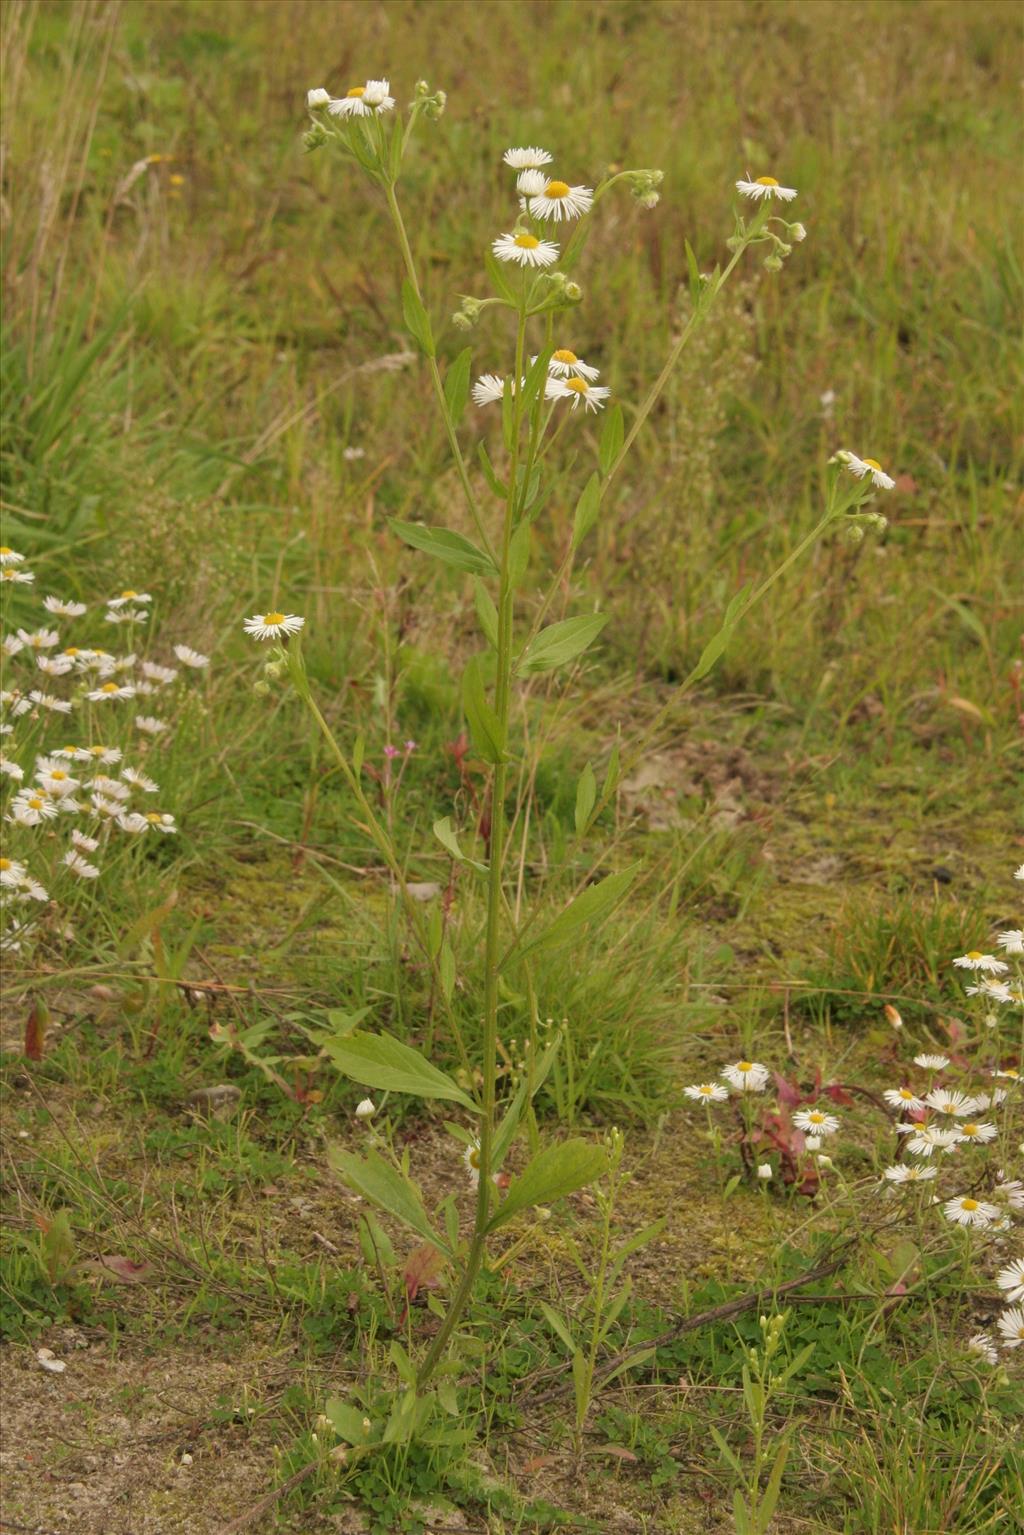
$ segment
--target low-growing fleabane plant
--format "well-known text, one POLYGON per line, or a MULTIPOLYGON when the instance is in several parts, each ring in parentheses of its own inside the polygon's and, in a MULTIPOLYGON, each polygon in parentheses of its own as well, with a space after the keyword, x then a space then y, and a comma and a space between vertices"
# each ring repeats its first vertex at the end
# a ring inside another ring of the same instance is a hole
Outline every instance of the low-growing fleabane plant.
MULTIPOLYGON (((480 329, 479 342, 451 355, 427 306, 398 195, 403 169, 424 124, 441 117, 447 98, 420 81, 404 115, 387 79, 370 79, 336 97, 323 86, 309 91, 306 149, 337 154, 343 169, 365 175, 386 208, 401 265, 401 306, 405 327, 418 349, 464 497, 469 532, 429 523, 391 520, 392 533, 418 555, 439 561, 472 585, 480 641, 462 673, 461 702, 475 752, 489 769, 489 815, 465 827, 446 815, 432 828, 469 905, 478 891, 483 914, 482 1044, 471 1053, 451 1004, 459 965, 440 915, 410 897, 404 859, 364 785, 364 742, 338 740, 309 685, 301 651, 302 616, 288 614, 274 593, 274 611, 247 619, 245 629, 258 640, 275 642, 267 673, 275 678, 285 664, 353 799, 352 817, 371 839, 400 896, 410 936, 447 1007, 447 1024, 464 1069, 456 1080, 401 1038, 359 1027, 322 1037, 323 1048, 340 1072, 376 1093, 409 1093, 457 1110, 476 1202, 472 1229, 461 1231, 453 1199, 429 1212, 407 1166, 379 1139, 361 1153, 335 1148, 330 1161, 347 1185, 439 1251, 456 1282, 440 1324, 419 1358, 395 1361, 405 1387, 386 1422, 340 1408, 332 1420, 355 1454, 419 1430, 429 1415, 427 1386, 452 1370, 449 1357, 490 1245, 530 1208, 546 1206, 610 1173, 608 1147, 578 1136, 540 1148, 531 1106, 560 1048, 560 1035, 541 1036, 532 966, 536 955, 571 944, 618 907, 638 877, 639 865, 608 869, 609 849, 596 849, 572 899, 553 917, 511 902, 507 869, 509 780, 523 748, 512 726, 516 694, 578 664, 599 638, 607 615, 559 611, 578 555, 622 480, 626 463, 694 333, 703 325, 742 260, 759 249, 768 272, 778 271, 807 232, 785 216, 797 192, 768 175, 741 181, 726 263, 703 274, 688 243, 685 252, 691 314, 642 398, 630 401, 595 358, 577 352, 578 309, 585 297, 577 276, 590 232, 612 194, 627 191, 643 211, 657 207, 662 172, 635 168, 591 179, 580 166, 556 167, 554 152, 541 146, 508 147, 495 173, 507 178, 507 214, 495 228, 477 231, 486 288, 462 297, 451 326, 463 334, 480 329), (597 450, 578 490, 570 533, 555 569, 533 569, 533 527, 544 519, 560 450, 581 462, 591 455, 594 430, 597 450), (529 1037, 522 1041, 519 1071, 499 1076, 499 997, 513 985, 529 999, 529 1037), (464 420, 470 403, 500 421, 501 455, 495 463, 484 440, 464 420), (503 1170, 525 1126, 532 1156, 515 1177, 503 1170)), ((876 462, 843 450, 829 464, 822 515, 781 566, 736 593, 682 686, 653 716, 630 752, 613 751, 602 772, 586 763, 575 788, 575 829, 581 844, 589 837, 625 775, 674 714, 680 698, 711 672, 748 612, 825 531, 840 526, 853 538, 885 520, 867 503, 894 483, 876 462)), ((579 1351, 579 1423, 585 1416, 595 1368, 594 1330, 579 1351)), ((758 1077, 765 1068, 741 1063, 731 1070, 758 1077)), ((599 1341, 604 1307, 592 1308, 599 1341)))

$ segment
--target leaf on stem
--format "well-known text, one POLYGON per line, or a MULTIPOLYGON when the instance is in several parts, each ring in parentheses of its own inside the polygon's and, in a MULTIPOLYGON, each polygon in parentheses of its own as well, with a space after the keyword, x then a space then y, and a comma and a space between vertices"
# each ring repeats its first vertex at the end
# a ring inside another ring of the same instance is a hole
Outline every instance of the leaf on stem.
POLYGON ((540 632, 516 662, 516 671, 523 676, 551 670, 574 659, 585 651, 606 625, 608 614, 595 614, 563 620, 549 626, 540 632))
POLYGON ((381 1090, 407 1093, 428 1099, 437 1099, 457 1102, 474 1114, 479 1113, 477 1105, 448 1075, 433 1065, 417 1050, 388 1034, 369 1034, 356 1032, 343 1037, 325 1040, 323 1047, 329 1058, 344 1075, 361 1084, 381 1090))
POLYGON ((434 354, 434 345, 429 317, 418 294, 410 281, 405 279, 402 285, 402 300, 404 321, 407 329, 425 355, 431 358, 434 354))
POLYGON ((608 1170, 608 1157, 603 1147, 578 1138, 545 1149, 532 1160, 521 1175, 513 1180, 503 1202, 488 1224, 487 1231, 492 1233, 521 1211, 534 1205, 550 1203, 591 1183, 608 1170))
POLYGON ((411 1229, 439 1250, 448 1254, 447 1242, 432 1230, 417 1188, 375 1150, 361 1156, 332 1145, 328 1147, 328 1163, 349 1188, 411 1229))
POLYGON ((453 427, 458 425, 464 413, 469 397, 472 348, 466 347, 448 367, 444 381, 444 393, 453 427))
POLYGON ((593 472, 578 500, 575 510, 571 546, 576 551, 596 521, 600 509, 601 491, 601 480, 598 472, 593 472))
POLYGON ((601 476, 608 476, 622 448, 624 436, 623 416, 621 406, 615 404, 607 413, 600 437, 598 457, 601 476))
POLYGON ((479 656, 473 656, 466 665, 463 676, 462 698, 463 706, 475 747, 484 759, 493 764, 500 762, 504 754, 504 736, 498 717, 486 699, 479 656))
POLYGON ((577 787, 575 807, 575 826, 577 834, 581 836, 586 830, 596 801, 597 793, 596 780, 592 766, 588 763, 581 774, 577 787))
POLYGON ((456 834, 452 826, 451 817, 446 817, 435 822, 433 826, 434 835, 456 860, 484 873, 489 870, 486 864, 470 858, 462 851, 456 834))
POLYGON ((476 612, 482 631, 493 649, 498 650, 498 631, 499 623, 497 610, 492 598, 481 580, 477 576, 474 580, 474 600, 476 612))
POLYGON ((607 877, 598 883, 587 888, 536 937, 526 942, 517 952, 521 956, 538 949, 555 948, 570 940, 586 922, 604 917, 632 885, 640 866, 638 862, 629 868, 607 877))
POLYGON ((434 528, 418 523, 409 523, 389 518, 389 525, 394 533, 408 545, 427 553, 456 569, 473 574, 495 576, 497 572, 495 565, 487 554, 462 535, 444 528, 434 528))
POLYGON ((709 673, 725 651, 732 638, 742 608, 749 597, 753 583, 746 583, 728 604, 720 629, 705 647, 690 680, 696 683, 709 673))

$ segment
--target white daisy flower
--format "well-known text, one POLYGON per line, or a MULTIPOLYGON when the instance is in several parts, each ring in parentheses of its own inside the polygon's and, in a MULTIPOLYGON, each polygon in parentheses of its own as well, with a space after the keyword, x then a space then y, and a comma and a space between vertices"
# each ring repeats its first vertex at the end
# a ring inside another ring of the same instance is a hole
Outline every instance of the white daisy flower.
POLYGON ((119 684, 113 681, 109 681, 90 691, 86 695, 89 701, 100 702, 115 701, 135 697, 135 687, 131 684, 119 684))
POLYGON ((1014 871, 1013 878, 1020 881, 1024 881, 1024 862, 1014 871))
MULTIPOLYGON (((101 819, 117 819, 124 814, 124 806, 122 802, 97 793, 93 793, 90 799, 90 806, 93 813, 101 819)), ((142 826, 141 830, 148 829, 142 826)))
POLYGON ((973 1110, 981 1111, 998 1106, 1005 1101, 1008 1095, 1004 1089, 995 1089, 990 1093, 981 1093, 974 1096, 972 1100, 973 1110))
POLYGON ((1024 1308, 1018 1306, 1009 1308, 997 1319, 997 1326, 1004 1348, 1016 1348, 1024 1344, 1024 1308))
POLYGON ((924 1108, 924 1100, 916 1095, 908 1087, 885 1090, 882 1095, 885 1102, 894 1108, 902 1111, 915 1112, 924 1108))
POLYGON ((593 204, 593 190, 585 186, 572 186, 560 180, 552 180, 547 182, 542 192, 528 199, 528 210, 533 217, 543 220, 548 219, 558 221, 577 218, 589 211, 593 204))
POLYGON ((1002 1003, 1010 1003, 1017 1000, 1012 986, 1002 981, 987 976, 976 986, 965 986, 965 996, 983 996, 990 1000, 1002 1003))
POLYGON ((156 717, 141 715, 136 715, 135 720, 136 728, 143 733, 153 736, 161 735, 170 728, 168 723, 156 717))
POLYGON ((923 1166, 916 1164, 896 1164, 884 1169, 882 1177, 887 1181, 893 1184, 903 1184, 912 1182, 927 1181, 937 1178, 937 1169, 932 1166, 923 1166))
POLYGON ((962 1092, 946 1089, 932 1089, 925 1097, 925 1103, 930 1107, 943 1114, 951 1116, 963 1116, 970 1113, 973 1107, 972 1100, 962 1092))
POLYGON ((848 451, 842 451, 837 456, 850 470, 858 479, 870 474, 872 482, 877 488, 892 489, 896 481, 886 473, 878 462, 872 458, 863 459, 848 451))
POLYGON ((5 657, 12 658, 20 652, 24 647, 23 641, 17 635, 12 633, 5 636, 0 644, 0 650, 5 657))
POLYGON ((177 834, 178 830, 174 816, 169 813, 150 812, 145 815, 146 822, 156 830, 164 834, 177 834))
MULTIPOLYGON (((568 349, 558 349, 553 353, 548 365, 549 373, 553 376, 559 378, 581 377, 593 383, 599 376, 599 369, 582 361, 575 353, 568 349)), ((530 360, 535 363, 536 358, 530 360)))
POLYGON ((559 256, 559 247, 552 242, 543 241, 526 231, 504 234, 492 242, 492 251, 499 260, 506 262, 513 262, 522 266, 547 267, 557 261, 559 256))
POLYGON ((998 1133, 996 1126, 986 1122, 969 1121, 957 1126, 958 1140, 963 1143, 973 1142, 984 1144, 994 1139, 998 1133))
POLYGON ((1018 955, 1024 955, 1024 930, 1006 930, 997 935, 996 944, 1007 953, 1018 955))
POLYGON ((542 194, 548 183, 548 176, 540 169, 528 168, 520 172, 517 177, 516 184, 517 190, 523 199, 542 194))
POLYGON ((49 898, 48 892, 43 885, 30 875, 27 874, 21 882, 17 892, 17 898, 24 901, 31 900, 46 902, 49 898))
POLYGON ((71 702, 37 690, 30 690, 28 700, 39 708, 55 713, 70 714, 72 707, 71 702))
POLYGON ((24 778, 24 770, 19 764, 8 758, 0 751, 0 774, 7 776, 17 782, 21 782, 24 778))
POLYGON ((1012 1210, 1024 1210, 1024 1184, 1019 1180, 1006 1180, 1000 1172, 994 1192, 994 1197, 1005 1200, 1012 1210))
POLYGON ((107 798, 116 799, 123 802, 130 798, 131 791, 129 786, 118 779, 114 779, 104 775, 96 775, 93 780, 90 787, 93 792, 98 793, 107 798))
POLYGON ((99 847, 99 843, 98 839, 90 837, 76 828, 72 830, 71 837, 72 844, 81 851, 86 852, 93 852, 99 847))
POLYGON ((796 190, 781 186, 775 178, 768 176, 763 176, 752 180, 738 180, 735 184, 737 190, 743 195, 757 201, 764 199, 778 198, 783 201, 790 201, 798 195, 796 190))
POLYGON ((19 629, 17 633, 24 646, 37 651, 50 649, 57 645, 59 638, 58 631, 41 628, 31 632, 19 629))
POLYGON ((149 680, 165 686, 175 681, 178 675, 177 669, 164 666, 148 661, 142 661, 141 668, 143 675, 149 680))
POLYGON ((80 878, 89 879, 97 878, 100 872, 99 868, 87 860, 77 851, 71 849, 65 853, 62 862, 69 870, 80 878))
POLYGON ((18 569, 11 564, 0 568, 0 582, 11 584, 32 584, 35 579, 33 572, 18 569))
POLYGON ((943 1205, 943 1212, 950 1221, 966 1226, 986 1227, 998 1218, 1000 1212, 996 1206, 969 1196, 960 1196, 947 1200, 943 1205))
POLYGON ((17 888, 27 875, 26 866, 21 862, 0 855, 0 885, 10 888, 17 888))
POLYGON ((936 1149, 949 1153, 958 1144, 958 1135, 956 1130, 941 1130, 926 1126, 908 1125, 896 1126, 898 1133, 905 1133, 909 1135, 907 1143, 908 1150, 915 1154, 925 1157, 930 1157, 936 1149))
POLYGON ((53 595, 49 595, 43 599, 43 605, 46 610, 55 616, 72 618, 80 616, 87 611, 87 604, 80 602, 63 600, 53 595))
POLYGON ((150 603, 154 600, 149 593, 136 591, 132 589, 126 589, 117 596, 107 600, 107 607, 116 610, 128 604, 141 605, 150 603))
POLYGON ((761 1092, 765 1090, 770 1077, 769 1069, 762 1064, 746 1060, 742 1060, 723 1067, 722 1075, 737 1092, 761 1092))
POLYGON ((135 609, 126 607, 118 609, 108 609, 104 616, 106 623, 121 624, 145 621, 150 616, 146 609, 135 609))
POLYGON ((122 770, 121 778, 126 783, 147 793, 158 793, 159 785, 146 775, 131 767, 127 767, 122 770))
POLYGON ((983 1331, 972 1336, 969 1340, 967 1346, 968 1351, 981 1357, 990 1365, 995 1365, 998 1361, 998 1352, 989 1335, 983 1331))
POLYGON ((48 793, 58 798, 71 793, 80 786, 81 781, 73 777, 63 768, 57 765, 52 765, 47 762, 46 767, 40 767, 34 775, 36 779, 48 793))
POLYGON ((322 88, 312 88, 307 91, 307 105, 310 110, 329 105, 332 98, 327 90, 322 88))
POLYGON ((1006 1298, 1011 1304, 1024 1301, 1024 1258, 1018 1258, 1011 1261, 1009 1265, 998 1271, 996 1277, 996 1283, 999 1289, 1007 1292, 1006 1298))
POLYGON ((813 1109, 799 1111, 793 1114, 793 1124, 798 1128, 818 1138, 826 1137, 839 1131, 840 1121, 838 1117, 824 1113, 819 1110, 813 1109))
POLYGON ((0 568, 4 568, 23 563, 25 556, 17 552, 11 547, 5 545, 0 547, 0 568))
POLYGON ((1020 1079, 1020 1072, 1015 1068, 1010 1067, 1003 1069, 995 1070, 990 1074, 994 1077, 1015 1082, 1020 1079))
POLYGON ((246 633, 262 641, 296 633, 303 628, 305 621, 303 617, 275 611, 264 614, 258 614, 246 620, 242 626, 246 633))
POLYGON ((603 407, 611 392, 609 388, 602 386, 595 386, 582 377, 573 377, 563 380, 549 375, 545 389, 545 397, 549 399, 571 399, 571 409, 575 411, 582 400, 586 409, 596 411, 603 407))
POLYGON ((123 831, 133 835, 140 835, 146 833, 150 827, 147 817, 136 812, 124 813, 121 806, 117 805, 117 813, 116 817, 118 824, 123 831))
POLYGON ((914 1063, 923 1069, 932 1070, 944 1070, 950 1063, 947 1056, 935 1053, 924 1053, 914 1057, 914 1063))
POLYGON ((702 1083, 684 1087, 684 1095, 695 1101, 719 1102, 728 1100, 729 1095, 728 1091, 721 1083, 702 1083))
POLYGON ((484 374, 473 385, 471 393, 474 402, 478 407, 498 402, 503 398, 505 390, 505 379, 492 374, 484 374))
POLYGON ((63 656, 51 657, 43 655, 37 655, 35 659, 37 669, 47 676, 54 677, 60 677, 66 675, 74 669, 74 660, 63 656))
POLYGON ((103 766, 113 765, 120 761, 123 755, 121 749, 97 743, 94 745, 84 749, 88 756, 93 762, 103 766))
POLYGON ((4 818, 11 822, 28 826, 38 825, 45 819, 54 819, 58 812, 55 804, 43 791, 21 791, 12 801, 10 813, 4 818))
POLYGON ((389 93, 389 80, 369 80, 365 84, 350 88, 344 97, 330 100, 327 110, 331 115, 343 117, 365 117, 382 114, 392 110, 395 104, 394 99, 389 93))
POLYGON ((479 1185, 480 1145, 475 1139, 466 1149, 463 1155, 463 1160, 466 1167, 471 1188, 476 1189, 479 1185))
POLYGON ((970 951, 966 954, 956 958, 952 961, 954 967, 967 969, 973 971, 984 971, 991 974, 1002 974, 1007 972, 1009 967, 1006 963, 979 951, 970 951))
POLYGON ((547 151, 539 147, 532 146, 523 148, 511 148, 505 151, 502 158, 504 163, 511 168, 519 171, 538 168, 551 163, 553 156, 547 151))
POLYGON ((183 644, 177 644, 173 647, 175 655, 182 664, 194 669, 204 669, 209 663, 210 658, 183 644))

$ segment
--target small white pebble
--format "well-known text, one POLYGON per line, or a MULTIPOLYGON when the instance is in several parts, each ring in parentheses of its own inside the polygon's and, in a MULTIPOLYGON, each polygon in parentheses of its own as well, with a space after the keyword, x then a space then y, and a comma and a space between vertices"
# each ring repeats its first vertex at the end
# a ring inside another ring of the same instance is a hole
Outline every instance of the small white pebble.
POLYGON ((65 1362, 57 1359, 49 1348, 40 1348, 36 1355, 37 1360, 43 1369, 50 1373, 59 1374, 64 1372, 67 1367, 65 1362))
POLYGON ((181 1455, 180 1464, 183 1466, 191 1466, 193 1463, 193 1456, 186 1452, 181 1455))

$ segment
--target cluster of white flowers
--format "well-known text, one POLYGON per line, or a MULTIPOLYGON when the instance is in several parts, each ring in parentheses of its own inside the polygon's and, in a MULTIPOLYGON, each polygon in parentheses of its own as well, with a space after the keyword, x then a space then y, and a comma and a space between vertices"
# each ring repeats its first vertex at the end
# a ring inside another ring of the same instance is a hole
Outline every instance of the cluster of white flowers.
MULTIPOLYGON (((135 650, 118 656, 99 646, 63 644, 58 630, 44 625, 34 631, 19 627, 5 632, 0 643, 6 674, 14 663, 17 679, 5 675, 0 698, 3 744, 0 759, 4 833, 0 872, 4 919, 0 934, 0 948, 18 951, 37 926, 53 887, 56 899, 69 899, 77 881, 91 882, 100 877, 104 851, 111 838, 123 833, 136 838, 150 831, 171 836, 179 830, 173 813, 146 807, 160 787, 145 770, 124 760, 135 751, 143 764, 155 742, 172 728, 167 719, 112 707, 172 691, 183 671, 203 671, 209 658, 186 645, 174 646, 177 667, 141 657, 135 650), (74 716, 74 745, 68 743, 74 716), (31 685, 46 679, 46 688, 31 685)), ((149 593, 126 589, 106 602, 103 622, 126 626, 130 645, 137 627, 148 620, 153 599, 149 593)), ((79 621, 87 612, 87 604, 47 594, 41 605, 49 617, 79 621)), ((19 552, 0 547, 0 567, 34 580, 19 552)))
POLYGON ((380 116, 393 110, 395 102, 390 93, 390 84, 387 79, 379 80, 369 80, 362 84, 351 87, 342 98, 333 98, 327 90, 321 87, 310 89, 307 93, 307 104, 311 111, 318 108, 325 108, 332 117, 347 118, 380 116))

